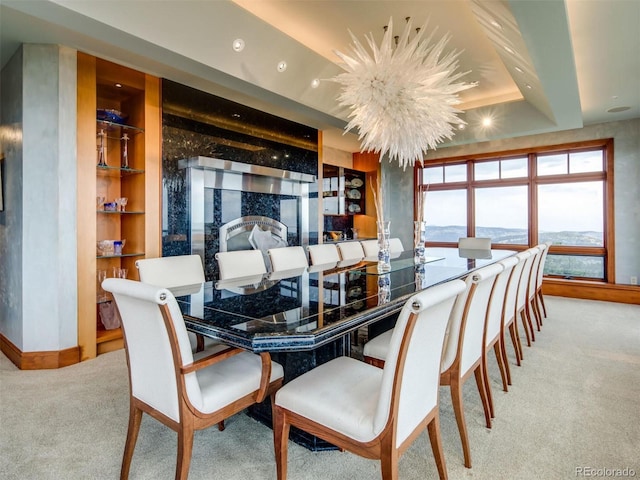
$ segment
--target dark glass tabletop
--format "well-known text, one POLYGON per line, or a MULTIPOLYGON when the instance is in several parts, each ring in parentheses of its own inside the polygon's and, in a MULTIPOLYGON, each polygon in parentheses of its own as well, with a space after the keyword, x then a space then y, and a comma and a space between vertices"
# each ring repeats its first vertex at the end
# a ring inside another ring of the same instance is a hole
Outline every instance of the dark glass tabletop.
MULTIPOLYGON (((412 251, 407 251, 392 259, 390 272, 378 272, 377 262, 367 260, 346 267, 328 265, 326 269, 305 269, 275 274, 269 274, 223 282, 210 282, 197 286, 198 292, 177 297, 188 329, 229 344, 257 352, 268 351, 272 352, 303 351, 312 350, 400 310, 405 302, 413 293, 449 280, 466 276, 469 272, 517 253, 509 250, 492 250, 489 255, 470 252, 461 252, 456 248, 428 248, 426 262, 415 265, 412 251), (483 256, 491 258, 470 258, 483 256)), ((176 295, 185 294, 177 290, 176 295)))

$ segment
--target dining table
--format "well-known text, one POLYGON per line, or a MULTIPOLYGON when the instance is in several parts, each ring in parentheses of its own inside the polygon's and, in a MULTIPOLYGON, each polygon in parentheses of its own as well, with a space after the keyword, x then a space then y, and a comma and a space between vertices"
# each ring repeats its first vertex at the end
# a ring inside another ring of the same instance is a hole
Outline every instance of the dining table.
MULTIPOLYGON (((465 251, 457 248, 427 248, 422 259, 415 258, 412 249, 394 255, 387 270, 380 270, 377 258, 354 259, 327 265, 313 265, 306 268, 275 272, 223 281, 209 281, 174 293, 182 312, 188 330, 230 345, 257 353, 269 352, 274 360, 282 364, 285 371, 285 383, 321 364, 339 356, 354 354, 352 339, 364 326, 374 332, 377 325, 386 323, 389 329, 406 301, 415 293, 450 280, 464 278, 475 270, 515 254, 513 250, 501 249, 465 251)), ((302 431, 292 431, 290 439, 313 450, 331 449, 335 447, 302 431)), ((252 408, 252 415, 270 426, 271 410, 268 404, 252 408)))

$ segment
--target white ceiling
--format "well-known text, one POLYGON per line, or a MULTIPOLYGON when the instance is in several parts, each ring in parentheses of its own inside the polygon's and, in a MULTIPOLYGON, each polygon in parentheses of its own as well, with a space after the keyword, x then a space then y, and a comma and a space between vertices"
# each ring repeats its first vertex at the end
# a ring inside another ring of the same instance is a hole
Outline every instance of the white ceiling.
POLYGON ((385 26, 393 17, 394 31, 400 34, 409 16, 415 28, 427 22, 427 31, 437 28, 434 39, 450 33, 449 49, 460 51, 459 71, 468 72, 463 81, 478 82, 477 87, 461 93, 463 116, 469 126, 455 135, 451 145, 575 128, 592 124, 640 117, 640 0, 420 0, 415 1, 319 0, 54 0, 0 0, 1 63, 3 67, 21 43, 59 43, 170 79, 324 130, 326 145, 354 152, 358 147, 356 135, 342 136, 347 117, 337 106, 338 84, 326 80, 342 72, 335 49, 347 53, 351 42, 349 30, 361 41, 370 32, 379 43, 385 26), (235 38, 242 38, 247 46, 236 54, 230 46, 235 38), (484 117, 492 116, 495 123, 489 128, 479 125, 484 117), (288 63, 286 71, 279 73, 275 67, 282 59, 288 63), (607 110, 617 107, 630 107, 625 111, 609 114, 607 110), (311 88, 313 78, 321 79, 319 88, 311 88))

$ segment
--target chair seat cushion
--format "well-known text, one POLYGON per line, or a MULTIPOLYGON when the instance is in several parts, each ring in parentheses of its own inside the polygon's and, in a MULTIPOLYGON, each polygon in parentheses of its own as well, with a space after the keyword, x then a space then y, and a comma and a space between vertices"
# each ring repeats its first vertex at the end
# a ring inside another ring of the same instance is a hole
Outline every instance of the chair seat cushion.
POLYGON ((381 388, 383 370, 348 357, 338 357, 304 374, 288 383, 276 393, 275 404, 359 441, 368 441, 374 439, 380 432, 374 431, 373 422, 381 388))
POLYGON ((364 346, 363 351, 363 355, 366 357, 370 357, 381 360, 385 361, 388 353, 390 341, 393 333, 393 328, 375 337, 367 342, 364 346))
MULTIPOLYGON (((208 413, 219 409, 259 389, 262 365, 260 356, 249 352, 243 352, 196 372, 201 392, 201 399, 190 398, 194 405, 203 412, 208 413)), ((271 382, 283 377, 284 373, 281 365, 272 361, 271 382)))

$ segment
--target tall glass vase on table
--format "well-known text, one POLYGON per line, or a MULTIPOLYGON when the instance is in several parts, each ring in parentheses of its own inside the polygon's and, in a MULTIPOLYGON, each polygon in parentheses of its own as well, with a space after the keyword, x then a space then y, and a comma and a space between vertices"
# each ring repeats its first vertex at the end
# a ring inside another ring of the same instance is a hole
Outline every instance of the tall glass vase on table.
POLYGON ((378 221, 377 224, 378 257, 378 272, 387 272, 391 270, 390 259, 389 241, 390 237, 390 221, 378 221))
POLYGON ((414 221, 414 263, 425 263, 425 252, 426 230, 426 221, 414 221))

